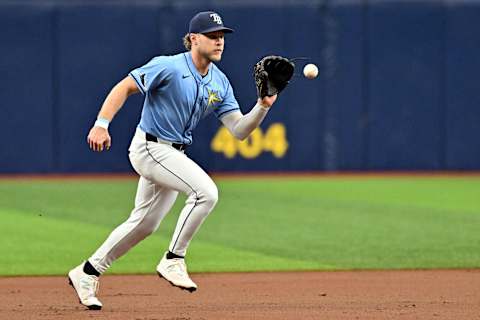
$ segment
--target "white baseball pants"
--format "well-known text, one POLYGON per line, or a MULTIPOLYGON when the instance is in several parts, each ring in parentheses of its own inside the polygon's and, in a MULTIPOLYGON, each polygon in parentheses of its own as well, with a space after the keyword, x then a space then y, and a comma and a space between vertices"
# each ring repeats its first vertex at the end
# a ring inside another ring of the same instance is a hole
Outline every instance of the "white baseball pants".
POLYGON ((110 267, 113 262, 146 237, 154 232, 173 205, 179 192, 184 192, 188 196, 184 207, 180 214, 169 248, 171 252, 181 256, 185 256, 189 243, 204 220, 214 207, 218 199, 218 191, 216 185, 204 170, 182 152, 174 148, 167 142, 155 142, 147 141, 143 131, 137 129, 129 149, 129 156, 133 167, 140 176, 135 202, 135 207, 132 211, 130 217, 113 231, 106 240, 88 260, 98 272, 103 273, 110 267))

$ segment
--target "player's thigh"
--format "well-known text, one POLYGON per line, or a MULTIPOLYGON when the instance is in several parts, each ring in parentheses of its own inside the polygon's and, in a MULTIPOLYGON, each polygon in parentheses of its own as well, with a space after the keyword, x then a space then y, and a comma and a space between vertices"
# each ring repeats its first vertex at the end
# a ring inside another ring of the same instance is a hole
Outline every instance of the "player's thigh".
POLYGON ((159 185, 149 180, 142 176, 140 176, 135 201, 135 208, 148 208, 152 211, 158 213, 162 215, 170 210, 174 203, 178 195, 178 191, 164 186, 159 185))
POLYGON ((206 194, 213 197, 217 196, 217 189, 215 183, 201 167, 183 153, 175 149, 168 145, 152 142, 148 142, 145 146, 145 150, 140 158, 136 160, 136 166, 133 159, 132 163, 139 174, 156 184, 182 192, 189 194, 193 193, 206 194))

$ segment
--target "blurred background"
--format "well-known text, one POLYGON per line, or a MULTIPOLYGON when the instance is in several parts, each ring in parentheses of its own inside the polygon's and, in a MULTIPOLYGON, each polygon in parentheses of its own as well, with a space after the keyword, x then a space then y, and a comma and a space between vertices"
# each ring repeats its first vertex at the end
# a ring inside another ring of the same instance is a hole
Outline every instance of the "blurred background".
POLYGON ((214 10, 220 13, 226 25, 237 30, 226 38, 226 50, 219 66, 228 75, 243 111, 248 113, 256 98, 252 69, 256 61, 268 54, 307 58, 297 61, 297 75, 275 105, 260 129, 247 141, 240 143, 223 130, 214 116, 204 119, 194 133, 194 143, 187 153, 207 170, 217 172, 275 171, 480 170, 480 100, 478 75, 480 71, 480 1, 439 0, 421 1, 360 0, 236 1, 183 1, 141 0, 137 1, 20 0, 0 2, 0 84, 0 137, 0 173, 33 173, 132 172, 127 155, 128 145, 138 122, 143 100, 141 95, 131 97, 110 126, 114 145, 108 153, 96 154, 87 149, 86 136, 108 91, 131 70, 142 65, 157 55, 173 54, 184 50, 181 39, 187 31, 189 19, 198 11, 214 10), (312 81, 304 78, 300 72, 307 62, 319 65, 320 76, 312 81))

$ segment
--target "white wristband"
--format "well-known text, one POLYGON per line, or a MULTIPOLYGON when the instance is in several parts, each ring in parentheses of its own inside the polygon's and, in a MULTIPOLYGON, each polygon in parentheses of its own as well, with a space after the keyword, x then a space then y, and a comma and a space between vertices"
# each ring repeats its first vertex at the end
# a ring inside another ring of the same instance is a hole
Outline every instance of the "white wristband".
POLYGON ((110 121, 104 118, 97 118, 96 122, 95 120, 94 126, 96 126, 106 129, 108 129, 110 121))

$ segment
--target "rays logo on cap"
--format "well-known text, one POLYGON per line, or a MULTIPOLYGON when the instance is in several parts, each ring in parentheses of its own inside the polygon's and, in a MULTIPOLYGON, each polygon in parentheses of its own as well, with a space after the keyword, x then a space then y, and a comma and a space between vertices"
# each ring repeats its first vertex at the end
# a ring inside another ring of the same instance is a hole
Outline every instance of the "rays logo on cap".
POLYGON ((211 11, 207 11, 203 12, 198 12, 191 20, 189 24, 189 33, 203 33, 201 34, 218 31, 222 31, 225 33, 232 33, 234 30, 223 25, 222 17, 218 13, 211 11))
POLYGON ((224 24, 223 23, 221 18, 218 14, 214 13, 212 13, 211 15, 210 13, 210 17, 214 20, 213 21, 220 25, 224 24))

